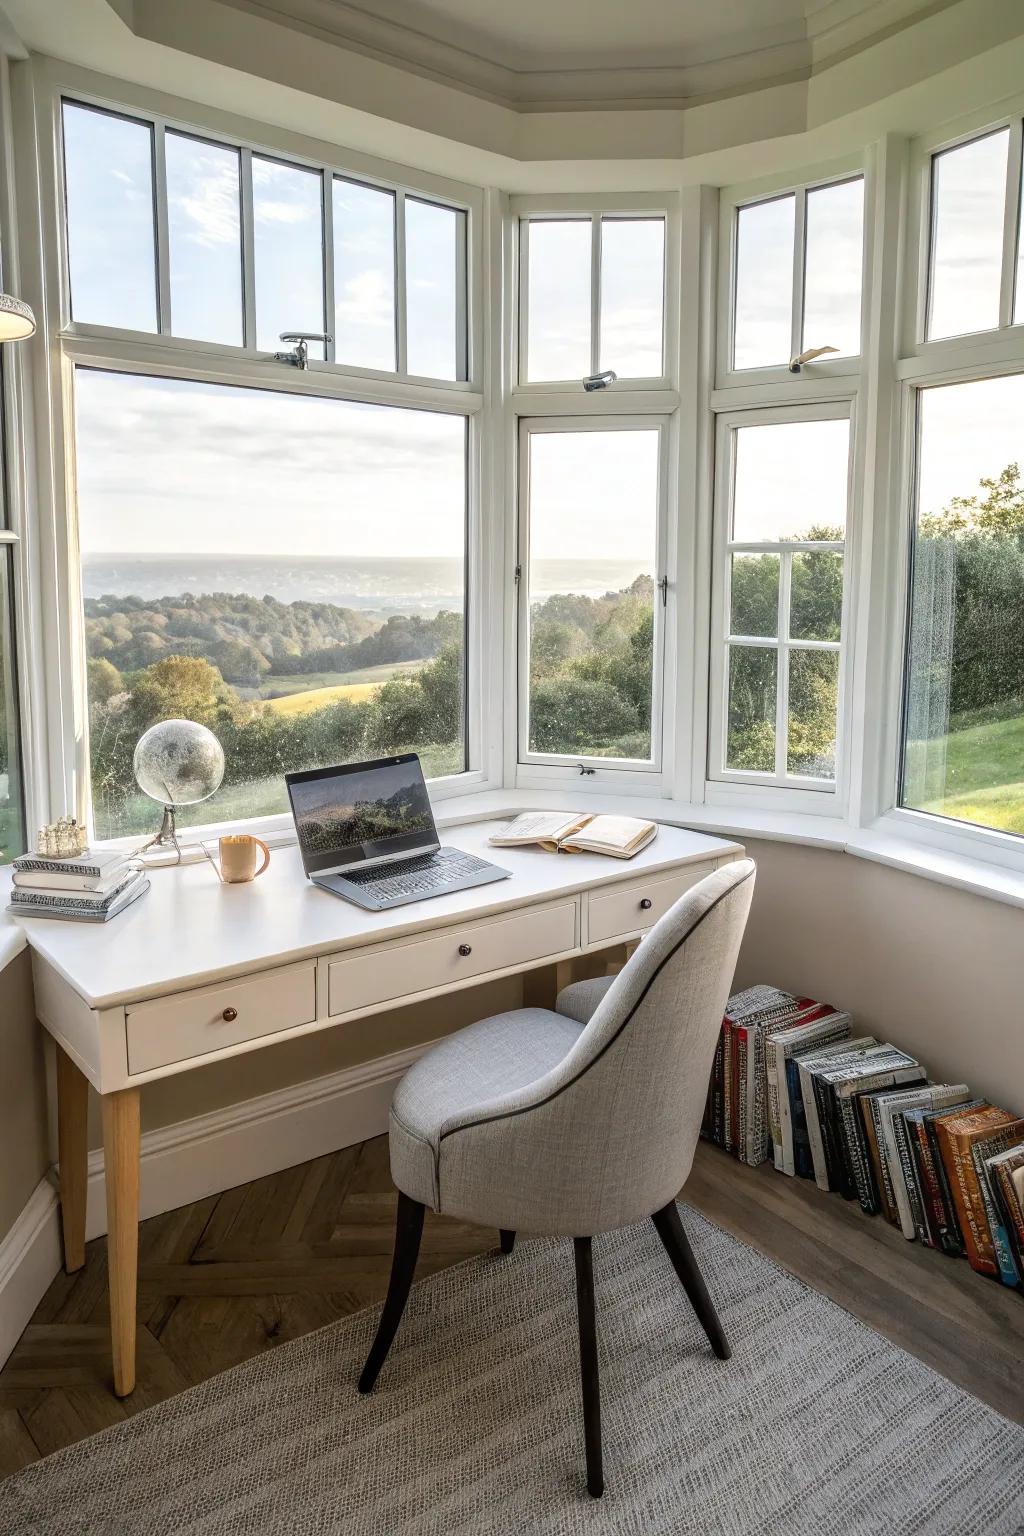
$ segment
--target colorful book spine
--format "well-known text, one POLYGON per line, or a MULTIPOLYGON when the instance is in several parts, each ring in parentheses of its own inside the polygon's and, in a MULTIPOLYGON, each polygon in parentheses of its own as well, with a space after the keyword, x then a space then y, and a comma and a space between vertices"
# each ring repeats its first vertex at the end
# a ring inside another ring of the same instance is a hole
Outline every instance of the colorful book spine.
POLYGON ((1010 1234, 1004 1221, 1003 1215, 987 1170, 986 1158, 1008 1144, 1007 1137, 1019 1135, 1019 1131, 1007 1129, 1006 1136, 997 1135, 974 1143, 971 1148, 976 1183, 979 1190, 991 1238, 995 1258, 1002 1284, 1015 1289, 1021 1284, 1021 1275, 1010 1234))

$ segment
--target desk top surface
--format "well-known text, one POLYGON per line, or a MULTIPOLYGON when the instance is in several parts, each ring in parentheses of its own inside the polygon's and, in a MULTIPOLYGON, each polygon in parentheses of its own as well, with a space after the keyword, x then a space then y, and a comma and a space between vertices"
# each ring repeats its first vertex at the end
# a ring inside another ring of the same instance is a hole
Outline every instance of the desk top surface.
MULTIPOLYGON (((451 827, 441 832, 441 843, 480 855, 513 872, 510 879, 380 912, 367 912, 312 885, 304 875, 296 846, 273 849, 269 870, 252 884, 222 885, 208 862, 151 870, 151 891, 106 925, 17 918, 31 946, 93 1007, 105 1007, 165 994, 316 955, 428 931, 464 920, 481 918, 629 878, 741 853, 735 842, 662 825, 657 838, 629 862, 591 854, 556 855, 537 848, 490 848, 486 839, 503 822, 489 821, 451 827)), ((0 896, 5 903, 9 894, 10 872, 0 872, 0 896)))

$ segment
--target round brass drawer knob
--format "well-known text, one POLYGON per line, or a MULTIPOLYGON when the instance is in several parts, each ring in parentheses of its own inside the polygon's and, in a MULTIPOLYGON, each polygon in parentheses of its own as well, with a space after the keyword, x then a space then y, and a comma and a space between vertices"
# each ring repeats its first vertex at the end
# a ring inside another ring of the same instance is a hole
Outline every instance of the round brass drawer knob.
POLYGON ((224 1021, 229 1023, 235 1021, 238 1016, 236 1008, 230 1006, 225 1008, 222 1013, 222 1017, 224 1021))
POLYGON ((463 957, 468 957, 472 952, 470 944, 463 943, 458 946, 458 954, 463 957))
POLYGON ((639 904, 641 910, 649 910, 652 906, 652 902, 650 898, 642 897, 639 904))

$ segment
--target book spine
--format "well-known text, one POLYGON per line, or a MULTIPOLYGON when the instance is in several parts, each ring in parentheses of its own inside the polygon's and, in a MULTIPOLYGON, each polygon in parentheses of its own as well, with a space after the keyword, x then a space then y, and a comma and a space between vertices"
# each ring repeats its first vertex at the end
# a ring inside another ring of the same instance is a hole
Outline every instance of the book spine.
POLYGON ((798 1067, 800 1075, 803 1106, 806 1120, 813 1175, 816 1185, 821 1189, 827 1192, 828 1186, 826 1162, 816 1094, 816 1080, 810 1072, 805 1072, 798 1067))
POLYGON ((724 1101, 723 1106, 724 1126, 723 1145, 728 1152, 733 1149, 732 1130, 732 1091, 733 1029, 731 1021, 727 1021, 723 1027, 724 1040, 723 1059, 723 1081, 724 1101))
POLYGON ((774 1165, 777 1170, 782 1171, 783 1161, 781 1129, 780 1093, 777 1072, 777 1052, 775 1040, 769 1038, 766 1044, 766 1079, 769 1123, 774 1165))
POLYGON ((830 1192, 841 1192, 840 1155, 836 1137, 835 1108, 832 1086, 827 1080, 819 1078, 815 1082, 815 1089, 818 1100, 818 1110, 821 1127, 827 1178, 827 1187, 830 1192))
POLYGON ((945 1249, 944 1237, 949 1223, 936 1169, 933 1147, 924 1118, 920 1117, 911 1121, 919 1183, 921 1190, 926 1234, 922 1239, 928 1247, 945 1249))
POLYGON ((911 1145, 908 1125, 903 1115, 898 1113, 892 1117, 891 1128, 904 1190, 906 1210, 901 1210, 901 1229, 906 1240, 913 1240, 915 1236, 922 1241, 926 1241, 927 1227, 924 1211, 924 1205, 911 1145))
POLYGON ((1021 1207, 1012 1178, 1012 1171, 1009 1166, 1000 1164, 995 1170, 998 1188, 1001 1194, 1003 1204, 1008 1214, 1019 1254, 1024 1258, 1024 1211, 1021 1207))
POLYGON ((925 1119, 925 1126, 932 1153, 932 1161, 938 1184, 941 1210, 944 1214, 938 1234, 940 1247, 946 1252, 955 1255, 962 1255, 965 1251, 964 1241, 946 1163, 942 1156, 937 1134, 938 1128, 932 1119, 925 1119))
POLYGON ((746 1160, 747 1118, 747 1067, 748 1033, 746 1025, 736 1027, 736 1071, 735 1098, 737 1113, 737 1124, 735 1146, 738 1159, 742 1162, 746 1160))
POLYGON ((998 1277, 998 1267, 974 1174, 970 1135, 956 1133, 949 1126, 937 1125, 936 1132, 941 1158, 945 1167, 969 1263, 978 1272, 998 1277))
POLYGON ((20 859, 14 863, 14 869, 19 873, 37 873, 75 875, 93 879, 100 879, 103 875, 103 869, 97 864, 74 864, 42 859, 20 859))
POLYGON ((841 1137, 844 1198, 863 1201, 862 1190, 864 1177, 859 1118, 854 1094, 848 1093, 836 1093, 838 1120, 841 1137))
POLYGON ((1021 1276, 1015 1259, 1008 1232, 1004 1224, 1001 1211, 990 1184, 988 1171, 985 1165, 983 1151, 976 1144, 971 1147, 971 1154, 974 1170, 974 1181, 978 1189, 991 1239, 994 1256, 1002 1284, 1015 1289, 1019 1285, 1021 1276))
POLYGON ((712 1084, 713 1093, 712 1140, 719 1146, 724 1145, 723 1107, 724 1103, 723 1080, 723 1058, 725 1025, 723 1021, 716 1046, 712 1084))
POLYGON ((889 1165, 880 1104, 877 1099, 871 1098, 862 1102, 866 1107, 866 1130, 875 1184, 882 1213, 890 1224, 897 1224, 898 1220, 894 1189, 889 1165))
POLYGON ((813 1170, 806 1115, 804 1107, 799 1065, 795 1058, 790 1058, 786 1065, 787 1083, 792 1129, 794 1174, 798 1177, 808 1179, 813 1177, 813 1170))

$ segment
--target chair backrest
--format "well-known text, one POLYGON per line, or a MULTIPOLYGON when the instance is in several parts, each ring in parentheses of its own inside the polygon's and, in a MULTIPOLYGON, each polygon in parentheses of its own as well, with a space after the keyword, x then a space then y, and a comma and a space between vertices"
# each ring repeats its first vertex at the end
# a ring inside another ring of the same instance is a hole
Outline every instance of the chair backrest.
POLYGON ((590 1167, 601 1172, 592 1185, 594 1204, 590 1230, 608 1229, 648 1215, 674 1198, 689 1174, 703 1113, 713 1058, 751 903, 755 878, 755 863, 746 859, 726 864, 685 893, 657 923, 616 978, 574 1047, 557 1070, 565 1079, 562 1112, 570 1114, 581 1145, 590 1144, 590 1167))
POLYGON ((551 1194, 551 1220, 533 1229, 591 1234, 641 1220, 674 1199, 689 1174, 702 1118, 713 1058, 753 894, 756 865, 746 859, 726 864, 685 893, 653 928, 615 980, 567 1056, 544 1081, 543 1105, 525 1117, 551 1194))

